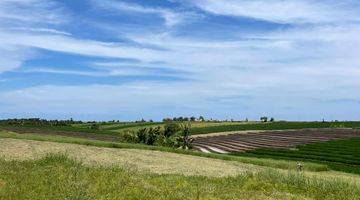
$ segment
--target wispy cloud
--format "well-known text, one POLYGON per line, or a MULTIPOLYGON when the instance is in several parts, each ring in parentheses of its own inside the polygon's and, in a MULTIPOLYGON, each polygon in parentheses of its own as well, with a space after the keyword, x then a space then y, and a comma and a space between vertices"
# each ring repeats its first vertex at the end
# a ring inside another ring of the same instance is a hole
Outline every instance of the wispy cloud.
POLYGON ((0 3, 0 35, 2 36, 0 44, 0 73, 13 70, 20 67, 23 63, 25 61, 35 56, 36 52, 29 46, 20 44, 15 42, 16 38, 11 36, 12 33, 21 31, 26 32, 43 32, 59 34, 65 34, 67 33, 50 28, 43 28, 49 25, 57 25, 63 23, 67 20, 67 16, 57 5, 54 1, 38 0, 2 0, 0 3), (25 23, 27 27, 23 27, 25 23))
POLYGON ((23 22, 29 23, 44 24, 55 24, 64 23, 67 19, 67 15, 60 9, 55 1, 49 0, 2 0, 0 3, 0 19, 7 21, 12 21, 12 25, 19 25, 21 26, 23 22))
POLYGON ((93 0, 93 1, 96 6, 96 7, 121 13, 122 12, 131 12, 145 14, 152 14, 160 16, 164 19, 165 23, 166 26, 171 27, 180 23, 184 22, 184 20, 191 18, 189 17, 194 17, 195 13, 185 12, 178 12, 173 10, 157 7, 147 7, 132 3, 127 3, 123 1, 106 0, 96 1, 98 0, 93 0))
POLYGON ((150 49, 143 49, 129 46, 125 44, 103 42, 91 40, 77 39, 76 38, 58 35, 38 34, 27 34, 6 32, 2 32, 0 35, 4 40, 4 44, 21 46, 44 49, 54 51, 76 54, 91 56, 107 57, 122 58, 133 58, 135 59, 140 58, 151 61, 159 59, 161 55, 150 49))
POLYGON ((11 27, 6 30, 15 31, 19 31, 31 33, 41 33, 56 34, 70 36, 73 34, 67 32, 54 29, 46 28, 38 28, 22 27, 17 27, 11 28, 11 27))
POLYGON ((327 0, 321 1, 299 0, 290 0, 286 1, 280 0, 240 0, 242 1, 234 0, 192 0, 187 2, 196 6, 208 12, 220 15, 225 15, 251 18, 279 23, 319 23, 328 22, 351 21, 356 21, 360 20, 358 4, 354 6, 354 1, 349 0, 341 1, 327 0))

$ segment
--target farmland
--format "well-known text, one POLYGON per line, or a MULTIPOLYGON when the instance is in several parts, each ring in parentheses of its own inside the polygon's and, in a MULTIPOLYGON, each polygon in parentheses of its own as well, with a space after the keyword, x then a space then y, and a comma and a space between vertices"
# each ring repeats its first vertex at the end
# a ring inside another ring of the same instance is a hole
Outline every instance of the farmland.
POLYGON ((331 169, 344 171, 354 173, 360 174, 360 135, 359 137, 348 139, 336 140, 325 142, 321 142, 304 145, 297 146, 296 149, 274 149, 264 148, 256 149, 244 152, 236 155, 247 156, 266 158, 286 159, 293 160, 302 160, 313 161, 321 163, 326 163, 331 169))
POLYGON ((116 199, 146 199, 150 198, 163 199, 205 199, 209 198, 222 199, 329 199, 357 199, 360 193, 359 177, 345 174, 341 174, 330 171, 317 172, 305 171, 300 173, 293 170, 285 171, 233 161, 227 161, 210 158, 203 158, 196 156, 186 156, 175 153, 164 153, 156 151, 105 148, 81 145, 17 139, 0 139, 1 144, 4 148, 0 152, 0 199, 7 199, 101 199, 105 198, 116 199))
POLYGON ((293 148, 297 146, 310 143, 317 142, 351 138, 356 137, 360 137, 360 130, 354 129, 301 129, 303 130, 281 131, 270 131, 241 134, 237 133, 225 135, 214 136, 206 137, 202 137, 196 138, 194 145, 196 149, 207 151, 212 151, 216 152, 216 149, 223 150, 221 151, 227 153, 232 152, 243 152, 259 148, 279 149, 280 148, 286 149, 287 148, 293 148))
POLYGON ((218 136, 197 138, 194 143, 195 148, 205 152, 228 153, 235 155, 264 158, 287 159, 299 161, 310 161, 322 163, 326 163, 331 169, 360 174, 360 153, 359 149, 360 141, 360 130, 356 129, 305 129, 293 131, 267 131, 254 133, 222 135, 218 136))
MULTIPOLYGON (((354 122, 350 121, 342 122, 289 122, 283 121, 262 123, 254 121, 247 122, 241 121, 238 122, 222 121, 215 122, 209 121, 203 122, 191 122, 191 131, 193 135, 213 133, 234 131, 257 130, 289 130, 294 129, 317 128, 360 128, 360 122, 354 122)), ((76 132, 91 133, 111 135, 120 135, 125 132, 130 131, 136 131, 142 128, 157 127, 157 126, 164 127, 165 122, 97 122, 98 129, 91 129, 91 126, 95 123, 76 123, 65 126, 33 125, 29 125, 15 126, 4 123, 0 123, 0 129, 6 129, 15 131, 30 132, 32 131, 59 132, 63 131, 68 132, 76 132)), ((174 122, 180 124, 181 122, 174 122)))
POLYGON ((170 146, 150 145, 143 143, 128 143, 121 140, 122 136, 128 132, 136 133, 143 130, 157 130, 162 135, 168 124, 161 122, 129 123, 96 123, 97 129, 92 129, 95 123, 72 123, 65 125, 18 125, 0 124, 0 199, 39 199, 43 196, 50 196, 56 199, 76 198, 81 199, 100 199, 106 197, 114 199, 120 199, 125 196, 129 198, 140 199, 155 197, 162 199, 206 199, 211 197, 217 199, 355 199, 360 195, 359 160, 360 131, 358 122, 192 122, 191 131, 194 135, 193 149, 181 149, 170 146), (297 163, 302 164, 302 170, 298 172, 297 163), (66 188, 62 185, 73 185, 66 188))

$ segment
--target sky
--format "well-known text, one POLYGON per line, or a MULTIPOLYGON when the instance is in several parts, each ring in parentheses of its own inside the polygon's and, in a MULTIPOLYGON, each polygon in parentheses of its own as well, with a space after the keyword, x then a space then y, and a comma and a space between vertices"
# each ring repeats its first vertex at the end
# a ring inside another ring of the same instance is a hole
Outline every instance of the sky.
POLYGON ((261 115, 286 120, 360 120, 360 1, 353 0, 186 0, 0 0, 0 118, 38 117, 52 119, 107 120, 128 120, 147 119, 160 120, 166 117, 183 116, 203 116, 216 119, 259 119, 261 115))

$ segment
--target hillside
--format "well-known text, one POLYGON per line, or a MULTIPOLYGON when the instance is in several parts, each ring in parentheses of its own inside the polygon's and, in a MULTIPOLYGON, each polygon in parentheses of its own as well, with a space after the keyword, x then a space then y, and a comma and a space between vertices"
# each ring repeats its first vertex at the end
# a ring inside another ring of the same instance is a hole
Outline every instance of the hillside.
POLYGON ((360 178, 355 175, 351 175, 329 171, 321 172, 298 172, 258 166, 230 161, 155 151, 131 149, 118 149, 39 141, 12 139, 1 138, 0 143, 0 199, 40 199, 45 196, 55 199, 97 199, 106 197, 113 199, 131 198, 142 199, 154 197, 161 199, 261 199, 355 199, 360 195, 360 178))

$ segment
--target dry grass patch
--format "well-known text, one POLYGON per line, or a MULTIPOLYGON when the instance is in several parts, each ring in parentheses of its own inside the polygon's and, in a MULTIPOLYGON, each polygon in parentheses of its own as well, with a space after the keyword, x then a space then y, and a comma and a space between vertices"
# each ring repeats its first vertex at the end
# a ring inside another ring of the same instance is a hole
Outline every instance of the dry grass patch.
POLYGON ((249 171, 253 171, 260 168, 258 166, 231 161, 226 161, 215 159, 199 157, 195 156, 164 152, 134 149, 125 149, 103 148, 98 147, 73 144, 69 144, 50 142, 44 142, 27 140, 11 139, 0 139, 0 157, 3 157, 7 160, 21 160, 38 159, 45 156, 50 153, 53 154, 61 153, 66 154, 70 157, 83 162, 88 165, 112 166, 113 165, 121 166, 126 168, 133 169, 161 174, 176 174, 193 175, 219 177, 224 176, 234 176, 249 171))
POLYGON ((5 185, 5 183, 1 178, 0 180, 0 192, 2 190, 5 185))

